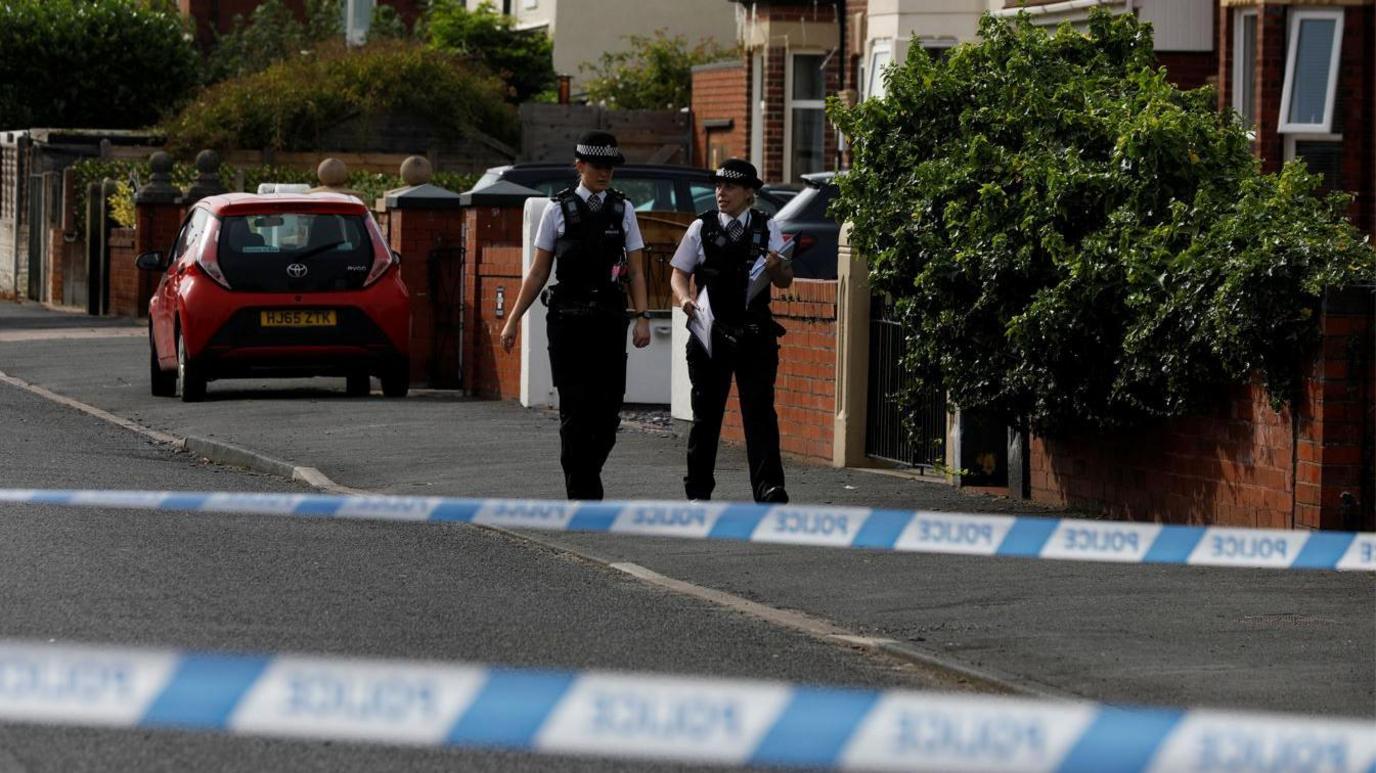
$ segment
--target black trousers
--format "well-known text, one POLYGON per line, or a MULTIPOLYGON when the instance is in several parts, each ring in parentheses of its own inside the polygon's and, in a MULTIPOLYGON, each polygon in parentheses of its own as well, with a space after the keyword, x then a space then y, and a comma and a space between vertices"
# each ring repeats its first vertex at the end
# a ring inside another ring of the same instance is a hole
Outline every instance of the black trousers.
POLYGON ((625 388, 626 370, 626 332, 628 323, 622 310, 601 314, 564 314, 551 307, 547 322, 552 377, 559 394, 561 462, 568 499, 601 500, 604 496, 601 471, 615 443, 625 388))
POLYGON ((774 387, 777 374, 779 347, 775 335, 761 334, 742 337, 734 348, 718 337, 713 343, 714 354, 710 357, 696 337, 689 337, 687 360, 692 389, 693 426, 689 432, 685 492, 689 499, 709 499, 715 487, 715 468, 722 420, 733 377, 737 386, 745 436, 752 494, 757 502, 769 488, 784 485, 777 416, 774 407, 774 387))

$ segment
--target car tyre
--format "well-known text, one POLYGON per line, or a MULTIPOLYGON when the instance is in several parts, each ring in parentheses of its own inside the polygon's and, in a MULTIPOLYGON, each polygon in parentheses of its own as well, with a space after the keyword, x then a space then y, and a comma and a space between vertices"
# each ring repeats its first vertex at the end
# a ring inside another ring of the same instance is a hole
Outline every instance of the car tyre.
POLYGON ((349 373, 346 377, 346 395, 353 397, 364 397, 369 395, 371 391, 371 381, 369 373, 365 371, 349 373))
POLYGON ((176 335, 178 363, 177 380, 179 382, 181 401, 186 402, 198 402, 204 400, 206 392, 206 378, 198 365, 190 360, 186 353, 184 337, 179 328, 176 335))
POLYGON ((161 369, 153 336, 152 328, 150 323, 149 334, 150 366, 150 380, 151 394, 156 397, 175 397, 177 392, 177 383, 178 377, 176 371, 167 372, 161 369))
POLYGON ((391 398, 402 398, 408 394, 410 383, 410 367, 408 359, 404 359, 387 367, 382 374, 380 379, 384 396, 391 398))

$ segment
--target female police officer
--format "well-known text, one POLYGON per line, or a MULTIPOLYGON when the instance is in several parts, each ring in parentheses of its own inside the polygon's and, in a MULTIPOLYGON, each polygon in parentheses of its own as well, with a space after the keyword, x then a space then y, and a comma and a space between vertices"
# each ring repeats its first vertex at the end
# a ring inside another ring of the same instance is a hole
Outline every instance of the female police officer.
POLYGON ((673 258, 671 284, 677 302, 691 318, 698 310, 689 282, 690 277, 706 294, 713 318, 709 350, 695 335, 689 338, 687 359, 692 389, 693 424, 689 434, 685 491, 689 499, 708 500, 715 486, 714 469, 723 414, 733 375, 736 379, 745 434, 752 491, 756 502, 783 503, 788 501, 780 455, 778 422, 774 407, 774 386, 778 363, 778 337, 784 331, 772 318, 767 282, 784 289, 792 284, 793 275, 789 260, 778 255, 784 245, 777 225, 767 215, 749 207, 762 183, 753 164, 733 158, 715 172, 717 210, 706 212, 689 226, 673 258), (752 287, 753 276, 762 269, 759 287, 752 287))
POLYGON ((555 193, 540 222, 532 267, 522 284, 516 304, 501 333, 501 345, 509 352, 514 344, 519 321, 545 285, 553 265, 558 282, 542 295, 548 306, 547 324, 552 378, 559 393, 561 460, 568 499, 602 500, 601 470, 614 444, 625 387, 627 303, 620 281, 628 270, 635 320, 633 343, 639 349, 649 344, 647 294, 642 262, 643 242, 633 208, 621 193, 610 188, 614 167, 625 162, 614 137, 602 131, 585 133, 574 150, 580 185, 555 193))

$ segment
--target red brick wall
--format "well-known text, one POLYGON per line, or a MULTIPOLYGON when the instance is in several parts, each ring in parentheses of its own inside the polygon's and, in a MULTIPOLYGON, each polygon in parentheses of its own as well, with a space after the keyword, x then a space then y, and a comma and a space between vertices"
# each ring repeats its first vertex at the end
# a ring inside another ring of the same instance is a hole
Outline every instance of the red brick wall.
POLYGON ((523 217, 523 205, 500 208, 475 206, 464 209, 466 258, 465 271, 465 308, 463 349, 464 367, 464 388, 474 395, 502 399, 517 399, 520 394, 520 339, 508 354, 500 345, 500 332, 517 300, 522 279, 521 252, 523 217), (504 316, 497 317, 497 289, 502 288, 504 299, 504 316))
MULTIPOLYGON (((835 407, 835 373, 837 357, 836 322, 837 282, 833 280, 799 280, 787 290, 774 289, 771 305, 776 320, 788 330, 780 342, 780 360, 775 392, 776 411, 778 415, 782 450, 793 455, 830 461, 832 457, 835 407)), ((737 391, 733 384, 723 423, 722 438, 730 442, 744 443, 737 391)))
POLYGON ((723 160, 733 157, 749 158, 749 65, 745 62, 736 62, 728 66, 711 66, 695 70, 692 77, 693 157, 699 167, 714 168, 723 160), (704 122, 727 119, 734 122, 729 130, 707 130, 704 122))
POLYGON ((1032 499, 1056 505, 1092 509, 1130 520, 1263 527, 1344 528, 1342 493, 1353 495, 1364 529, 1374 528, 1370 469, 1376 408, 1372 403, 1372 317, 1368 310, 1327 314, 1324 322, 1325 342, 1298 407, 1297 421, 1290 408, 1274 411, 1263 388, 1256 384, 1232 389, 1223 407, 1213 415, 1181 418, 1141 431, 1051 439, 1034 436, 1029 443, 1032 499), (1353 352, 1366 352, 1363 365, 1353 373, 1353 352))
POLYGON ((139 316, 140 274, 145 273, 136 268, 135 261, 137 254, 135 247, 135 233, 133 229, 119 228, 111 231, 109 242, 109 314, 115 316, 139 316))
POLYGON ((1184 89, 1193 89, 1198 88, 1210 82, 1219 76, 1218 57, 1214 52, 1157 52, 1158 63, 1166 68, 1169 81, 1178 87, 1184 89))

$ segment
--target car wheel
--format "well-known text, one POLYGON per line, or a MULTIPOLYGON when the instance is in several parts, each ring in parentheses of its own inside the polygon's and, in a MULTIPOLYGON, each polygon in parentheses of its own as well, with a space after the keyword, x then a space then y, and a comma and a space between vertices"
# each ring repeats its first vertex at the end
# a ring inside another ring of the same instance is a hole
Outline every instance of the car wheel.
POLYGON ((346 378, 346 395, 353 397, 359 397, 368 396, 371 391, 371 382, 369 373, 366 371, 358 371, 360 372, 349 373, 346 378))
POLYGON ((182 402, 198 402, 204 399, 206 391, 206 379, 200 368, 196 363, 190 362, 186 352, 186 348, 183 334, 179 329, 176 336, 178 361, 177 380, 179 384, 182 402))
POLYGON ((150 363, 150 380, 151 394, 156 397, 176 397, 177 381, 177 371, 169 372, 161 370, 150 322, 149 335, 150 363))
POLYGON ((410 372, 409 360, 404 359, 387 367, 382 374, 380 379, 384 396, 391 398, 398 398, 405 397, 409 391, 410 381, 409 370, 410 372))

